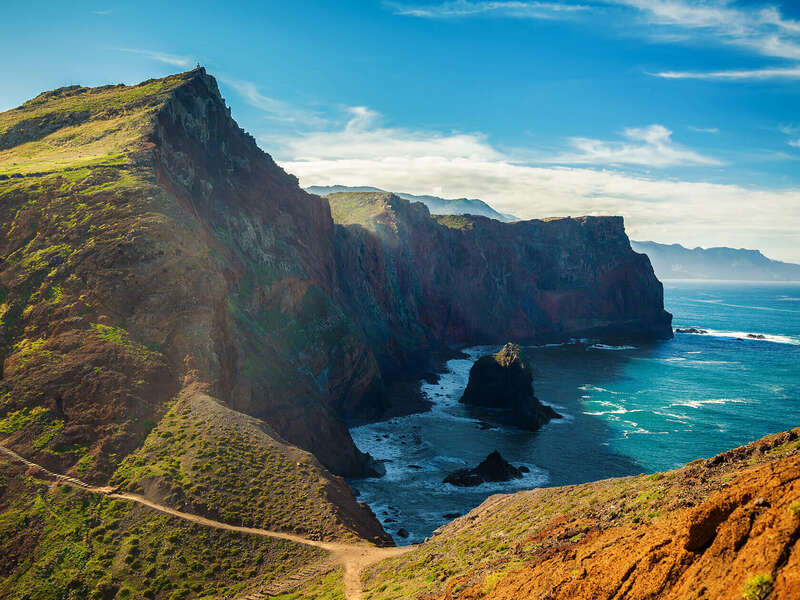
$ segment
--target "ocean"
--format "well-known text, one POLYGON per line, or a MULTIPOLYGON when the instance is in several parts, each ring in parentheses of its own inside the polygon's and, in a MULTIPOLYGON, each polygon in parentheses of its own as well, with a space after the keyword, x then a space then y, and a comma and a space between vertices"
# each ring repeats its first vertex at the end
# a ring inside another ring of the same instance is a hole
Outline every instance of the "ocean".
POLYGON ((769 434, 800 425, 800 284, 691 281, 664 281, 666 309, 672 313, 674 328, 700 328, 707 334, 677 333, 672 340, 633 346, 604 346, 585 339, 558 346, 525 347, 532 364, 536 396, 563 415, 535 433, 493 425, 489 416, 457 403, 467 383, 470 366, 480 356, 498 347, 467 347, 468 359, 450 360, 438 384, 423 383, 422 390, 434 404, 431 411, 353 428, 351 433, 358 448, 385 462, 385 477, 350 481, 398 544, 418 543, 457 514, 464 514, 492 494, 673 469, 697 458, 708 457, 769 434), (458 468, 475 466, 495 449, 513 464, 531 468, 522 479, 462 489, 442 482, 446 474, 458 468), (404 528, 409 537, 397 535, 404 528))

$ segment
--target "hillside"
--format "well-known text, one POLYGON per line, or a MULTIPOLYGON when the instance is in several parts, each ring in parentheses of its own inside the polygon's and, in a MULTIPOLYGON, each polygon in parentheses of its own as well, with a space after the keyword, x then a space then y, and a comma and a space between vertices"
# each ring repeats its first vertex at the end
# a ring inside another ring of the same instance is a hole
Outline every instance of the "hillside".
POLYGON ((352 324, 330 298, 335 276, 330 244, 333 226, 326 203, 305 193, 231 120, 213 79, 199 70, 131 87, 67 88, 47 93, 0 117, 0 200, 0 268, 3 377, 0 383, 0 431, 4 444, 58 472, 67 472, 95 482, 122 481, 181 507, 201 494, 205 512, 323 536, 387 539, 369 510, 356 503, 347 484, 327 471, 362 475, 370 460, 356 450, 329 400, 341 387, 356 395, 377 376, 375 364, 352 324), (226 445, 234 433, 262 466, 249 476, 264 480, 257 488, 222 476, 236 464, 216 456, 221 440, 211 423, 227 426, 226 445), (169 462, 159 465, 150 449, 158 438, 169 437, 169 462), (192 417, 165 432, 166 419, 188 405, 192 417), (303 507, 286 504, 285 496, 311 490, 303 507), (324 466, 307 452, 334 447, 339 451, 320 453, 324 466), (213 457, 215 471, 209 473, 200 459, 213 457), (208 485, 218 488, 211 496, 201 490, 208 485), (270 470, 280 464, 280 478, 270 470))
MULTIPOLYGON (((412 202, 420 202, 426 205, 432 214, 467 214, 483 216, 505 222, 510 222, 518 220, 515 216, 498 212, 482 200, 465 198, 447 199, 430 195, 417 195, 400 192, 392 192, 397 196, 412 202)), ((378 188, 366 186, 352 186, 335 185, 331 186, 313 186, 306 188, 308 192, 322 196, 328 196, 335 193, 352 192, 372 192, 385 193, 386 191, 378 188)))
POLYGON ((706 460, 698 460, 674 471, 493 496, 476 509, 437 530, 433 538, 406 555, 380 563, 369 570, 364 579, 367 599, 471 599, 521 600, 545 598, 609 600, 613 598, 644 599, 723 598, 753 600, 797 598, 800 591, 800 431, 796 429, 771 436, 706 460))
POLYGON ((648 241, 644 242, 630 241, 634 250, 648 255, 659 278, 667 279, 672 278, 734 280, 753 281, 800 281, 800 265, 782 262, 770 259, 757 250, 739 249, 725 247, 688 249, 678 244, 667 245, 648 241))

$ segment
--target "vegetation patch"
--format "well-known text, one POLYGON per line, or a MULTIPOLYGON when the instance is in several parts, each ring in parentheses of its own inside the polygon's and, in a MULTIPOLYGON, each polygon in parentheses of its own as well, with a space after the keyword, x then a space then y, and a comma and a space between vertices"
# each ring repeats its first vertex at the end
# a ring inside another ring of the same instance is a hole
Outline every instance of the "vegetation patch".
POLYGON ((314 579, 293 592, 280 594, 273 597, 276 600, 343 600, 345 599, 341 568, 328 573, 321 577, 314 579))
POLYGON ((745 583, 742 596, 744 600, 766 600, 769 596, 773 586, 773 579, 771 575, 767 574, 756 574, 748 579, 745 583))
POLYGON ((1 559, 4 577, 0 582, 0 598, 42 600, 140 598, 161 600, 233 597, 242 591, 289 575, 323 558, 324 552, 314 548, 285 541, 223 531, 189 523, 125 501, 109 499, 59 485, 51 490, 31 479, 26 479, 25 487, 12 497, 5 497, 11 506, 0 516, 0 540, 11 552, 1 559))
POLYGON ((41 422, 47 420, 48 410, 44 407, 39 406, 31 408, 25 408, 10 413, 0 421, 0 434, 7 435, 15 433, 36 422, 41 422))
POLYGON ((474 228, 474 220, 468 216, 462 215, 433 215, 433 218, 440 224, 451 229, 466 230, 470 230, 474 228))
POLYGON ((166 503, 177 508, 204 514, 228 523, 294 532, 323 538, 356 539, 356 534, 340 518, 334 505, 327 499, 329 482, 322 474, 322 469, 312 455, 278 442, 265 432, 260 421, 225 408, 208 396, 180 398, 150 433, 141 448, 126 458, 111 479, 112 484, 126 490, 140 493, 149 490, 163 498, 166 503))
POLYGON ((125 349, 137 355, 141 358, 148 358, 153 352, 148 347, 133 340, 129 332, 123 328, 118 326, 111 326, 98 323, 90 323, 91 326, 101 338, 125 349))

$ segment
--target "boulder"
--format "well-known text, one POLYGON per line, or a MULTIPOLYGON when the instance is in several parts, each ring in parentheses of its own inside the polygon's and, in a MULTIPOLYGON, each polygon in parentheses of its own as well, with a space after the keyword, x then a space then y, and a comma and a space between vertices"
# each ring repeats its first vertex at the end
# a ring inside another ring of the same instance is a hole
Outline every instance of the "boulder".
POLYGON ((552 419, 562 417, 551 408, 541 403, 534 395, 531 370, 526 356, 517 344, 507 343, 498 353, 481 357, 471 368, 467 388, 459 401, 468 405, 488 408, 509 410, 512 424, 523 429, 536 430, 552 419))
POLYGON ((449 483, 456 486, 467 487, 473 487, 485 482, 497 482, 508 481, 512 479, 518 479, 522 477, 522 472, 518 469, 506 461, 496 449, 483 461, 474 469, 460 469, 449 474, 442 482, 449 483))

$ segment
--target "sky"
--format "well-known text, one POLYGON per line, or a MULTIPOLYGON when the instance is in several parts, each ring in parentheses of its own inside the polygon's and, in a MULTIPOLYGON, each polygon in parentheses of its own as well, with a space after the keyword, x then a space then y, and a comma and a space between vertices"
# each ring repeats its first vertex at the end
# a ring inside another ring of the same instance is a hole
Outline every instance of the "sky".
POLYGON ((772 258, 800 263, 800 1, 654 0, 495 1, 465 0, 195 2, 27 2, 4 0, 0 28, 0 111, 12 108, 44 90, 70 84, 134 83, 203 65, 217 80, 234 117, 283 168, 299 177, 301 185, 370 185, 393 191, 483 199, 501 211, 523 218, 623 214, 630 238, 705 247, 721 245, 759 249, 772 258))

